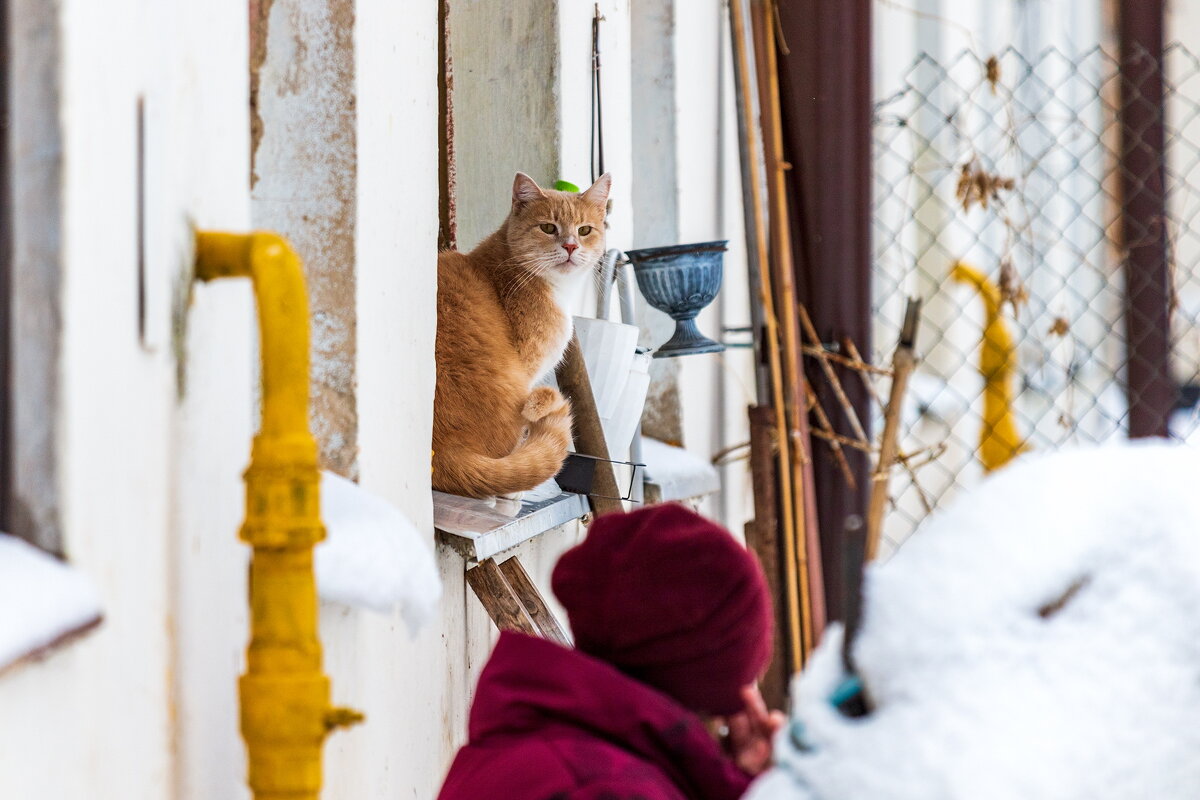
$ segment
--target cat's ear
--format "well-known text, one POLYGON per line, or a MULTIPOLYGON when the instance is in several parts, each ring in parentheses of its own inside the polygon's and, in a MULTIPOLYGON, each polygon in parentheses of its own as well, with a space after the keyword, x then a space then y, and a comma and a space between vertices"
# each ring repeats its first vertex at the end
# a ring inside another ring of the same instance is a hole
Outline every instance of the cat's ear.
POLYGON ((517 172, 514 180, 512 196, 513 206, 518 207, 545 197, 544 193, 534 180, 524 173, 517 172))
POLYGON ((602 209, 606 208, 607 201, 611 185, 612 178, 610 173, 604 173, 585 191, 580 195, 582 199, 598 206, 602 209))

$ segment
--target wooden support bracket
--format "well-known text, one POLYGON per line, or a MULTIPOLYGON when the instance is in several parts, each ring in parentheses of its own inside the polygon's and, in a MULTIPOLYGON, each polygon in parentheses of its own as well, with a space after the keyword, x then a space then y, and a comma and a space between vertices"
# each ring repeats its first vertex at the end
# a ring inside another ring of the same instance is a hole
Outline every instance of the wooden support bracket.
POLYGON ((512 557, 501 563, 489 558, 466 572, 466 580, 498 629, 515 631, 547 639, 569 648, 570 642, 562 627, 516 557, 512 557))

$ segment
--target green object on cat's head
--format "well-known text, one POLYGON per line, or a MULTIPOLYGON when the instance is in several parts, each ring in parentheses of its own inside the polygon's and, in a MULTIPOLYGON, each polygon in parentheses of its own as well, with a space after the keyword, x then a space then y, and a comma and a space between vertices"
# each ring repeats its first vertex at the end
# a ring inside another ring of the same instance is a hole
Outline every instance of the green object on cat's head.
POLYGON ((582 190, 576 185, 567 181, 559 179, 554 182, 554 189, 559 191, 579 193, 582 190))

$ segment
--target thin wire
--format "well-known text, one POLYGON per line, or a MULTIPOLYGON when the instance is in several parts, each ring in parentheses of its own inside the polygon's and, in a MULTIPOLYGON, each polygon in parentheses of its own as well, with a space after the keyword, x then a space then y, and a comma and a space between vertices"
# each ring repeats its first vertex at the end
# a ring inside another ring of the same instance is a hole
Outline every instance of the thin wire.
POLYGON ((602 110, 601 71, 599 36, 600 22, 604 20, 596 2, 592 24, 592 101, 591 106, 592 118, 590 146, 591 181, 593 184, 604 171, 603 125, 602 110))

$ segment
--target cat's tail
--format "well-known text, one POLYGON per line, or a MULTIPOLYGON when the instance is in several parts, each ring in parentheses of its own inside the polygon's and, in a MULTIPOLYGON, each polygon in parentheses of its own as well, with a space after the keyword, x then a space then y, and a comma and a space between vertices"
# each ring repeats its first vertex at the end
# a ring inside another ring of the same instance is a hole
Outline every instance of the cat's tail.
POLYGON ((433 487, 438 490, 469 497, 503 496, 530 490, 556 475, 560 470, 572 441, 571 436, 572 417, 568 407, 530 424, 529 437, 507 456, 496 458, 457 447, 441 448, 433 454, 433 487))

